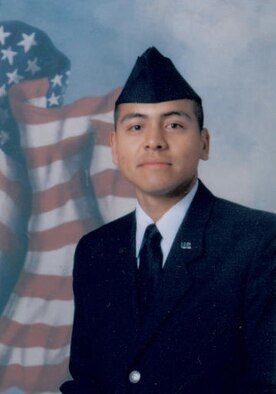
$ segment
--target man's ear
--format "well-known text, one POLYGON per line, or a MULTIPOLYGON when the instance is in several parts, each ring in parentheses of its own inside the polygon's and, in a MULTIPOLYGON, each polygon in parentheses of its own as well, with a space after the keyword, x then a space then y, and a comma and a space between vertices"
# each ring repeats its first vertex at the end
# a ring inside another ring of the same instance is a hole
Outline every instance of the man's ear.
POLYGON ((207 128, 203 128, 200 133, 201 133, 201 153, 200 158, 203 160, 208 160, 209 158, 210 137, 210 136, 209 132, 207 128))
POLYGON ((116 138, 116 133, 114 130, 110 135, 110 143, 112 151, 112 160, 115 165, 119 164, 118 163, 117 151, 116 138))

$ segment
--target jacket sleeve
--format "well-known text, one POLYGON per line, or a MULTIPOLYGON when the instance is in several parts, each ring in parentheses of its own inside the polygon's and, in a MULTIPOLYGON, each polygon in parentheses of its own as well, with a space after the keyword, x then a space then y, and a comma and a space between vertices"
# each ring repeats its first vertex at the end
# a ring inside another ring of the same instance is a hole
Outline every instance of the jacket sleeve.
POLYGON ((76 249, 73 274, 73 284, 75 307, 73 327, 71 343, 70 360, 69 367, 72 378, 72 380, 63 383, 60 389, 61 393, 68 394, 101 394, 102 390, 98 387, 96 378, 91 369, 91 362, 92 352, 91 345, 89 342, 87 333, 88 329, 86 322, 86 312, 84 306, 84 286, 85 272, 82 272, 81 266, 85 268, 85 257, 83 254, 85 248, 80 241, 76 249))
POLYGON ((276 309, 275 288, 276 254, 276 240, 274 236, 274 239, 265 242, 261 241, 255 255, 255 261, 250 270, 248 284, 246 290, 245 315, 245 330, 247 353, 247 371, 248 383, 250 387, 250 393, 259 394, 276 394, 276 309))

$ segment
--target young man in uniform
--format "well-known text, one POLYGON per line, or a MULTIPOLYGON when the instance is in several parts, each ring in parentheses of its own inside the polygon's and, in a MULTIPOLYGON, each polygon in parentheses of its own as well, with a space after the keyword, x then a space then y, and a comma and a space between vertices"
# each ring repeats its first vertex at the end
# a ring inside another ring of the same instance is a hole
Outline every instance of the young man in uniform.
POLYGON ((198 162, 208 159, 209 133, 203 125, 203 114, 201 98, 178 72, 171 61, 150 47, 137 61, 116 103, 115 114, 115 130, 112 136, 113 159, 124 175, 136 187, 137 205, 135 212, 106 225, 82 238, 76 250, 74 272, 75 312, 70 365, 73 380, 64 384, 60 390, 64 393, 122 394, 127 393, 156 394, 276 394, 275 343, 275 298, 273 294, 273 280, 275 269, 275 215, 247 208, 216 197, 198 180, 198 162))

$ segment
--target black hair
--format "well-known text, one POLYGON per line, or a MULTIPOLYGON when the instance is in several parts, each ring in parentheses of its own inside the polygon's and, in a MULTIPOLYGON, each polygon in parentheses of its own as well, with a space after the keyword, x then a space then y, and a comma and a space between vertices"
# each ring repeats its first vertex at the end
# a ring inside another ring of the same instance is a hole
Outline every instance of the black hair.
POLYGON ((198 125, 200 130, 202 130, 204 125, 204 114, 203 107, 201 101, 200 103, 194 100, 193 101, 193 106, 195 115, 197 119, 198 125))

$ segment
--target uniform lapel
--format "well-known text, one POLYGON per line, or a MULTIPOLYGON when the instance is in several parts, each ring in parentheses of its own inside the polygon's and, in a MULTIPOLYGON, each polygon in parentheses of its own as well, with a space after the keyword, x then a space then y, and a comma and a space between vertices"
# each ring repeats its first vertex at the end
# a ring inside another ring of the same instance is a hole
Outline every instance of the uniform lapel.
MULTIPOLYGON (((129 307, 128 311, 130 316, 135 313, 136 283, 135 285, 137 267, 135 253, 135 236, 136 226, 135 215, 134 212, 124 218, 120 226, 123 231, 118 231, 116 235, 115 233, 113 241, 116 245, 113 252, 112 258, 113 270, 113 277, 117 279, 113 282, 117 290, 116 295, 117 302, 125 309, 127 304, 129 307)), ((128 313, 124 309, 123 313, 128 313)))
POLYGON ((120 328, 120 336, 124 338, 128 345, 126 348, 130 360, 132 357, 138 333, 139 317, 137 313, 137 288, 136 284, 137 266, 135 245, 136 223, 135 213, 133 212, 126 216, 120 226, 121 231, 119 230, 115 236, 116 247, 112 258, 113 266, 114 290, 114 299, 116 299, 116 313, 114 316, 115 320, 120 328))
POLYGON ((204 185, 200 182, 198 191, 179 230, 171 250, 165 265, 155 299, 151 306, 149 313, 150 318, 145 323, 143 327, 141 327, 137 345, 137 349, 141 350, 150 340, 162 322, 168 318, 172 314, 175 307, 183 298, 191 285, 193 280, 188 268, 189 264, 196 264, 196 261, 203 251, 203 242, 205 227, 209 217, 214 198, 212 194, 206 189, 204 185))

